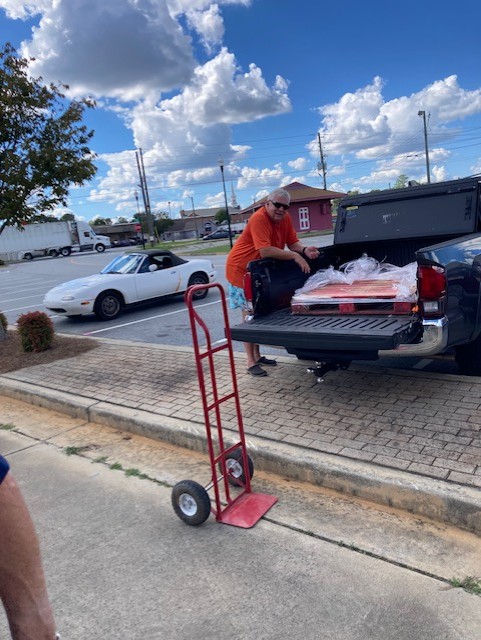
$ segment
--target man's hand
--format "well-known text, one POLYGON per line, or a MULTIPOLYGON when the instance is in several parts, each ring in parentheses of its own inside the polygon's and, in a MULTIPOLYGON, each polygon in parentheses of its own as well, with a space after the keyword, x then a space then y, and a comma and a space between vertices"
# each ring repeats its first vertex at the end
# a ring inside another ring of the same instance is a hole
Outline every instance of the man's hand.
POLYGON ((313 246, 310 246, 305 248, 304 253, 309 259, 314 259, 318 257, 319 256, 319 252, 317 248, 313 246))
POLYGON ((304 274, 305 273, 310 273, 311 270, 309 265, 306 261, 300 254, 296 252, 292 252, 293 256, 293 259, 298 266, 300 267, 304 274))

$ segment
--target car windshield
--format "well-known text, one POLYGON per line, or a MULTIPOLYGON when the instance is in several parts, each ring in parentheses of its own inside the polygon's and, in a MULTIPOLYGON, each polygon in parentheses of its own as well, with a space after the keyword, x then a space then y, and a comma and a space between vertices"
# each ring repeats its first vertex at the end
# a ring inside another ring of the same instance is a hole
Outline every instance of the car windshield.
POLYGON ((144 261, 144 256, 139 254, 126 254, 117 257, 108 264, 101 272, 103 274, 131 274, 136 272, 139 266, 144 261))

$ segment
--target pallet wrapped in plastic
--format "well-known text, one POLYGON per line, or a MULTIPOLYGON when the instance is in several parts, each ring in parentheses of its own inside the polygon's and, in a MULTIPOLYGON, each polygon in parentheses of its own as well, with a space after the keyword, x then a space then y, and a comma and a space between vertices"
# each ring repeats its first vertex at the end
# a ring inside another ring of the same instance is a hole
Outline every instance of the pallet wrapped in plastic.
POLYGON ((291 301, 292 313, 314 315, 343 314, 408 314, 412 312, 417 299, 416 274, 417 266, 415 262, 402 267, 380 262, 364 254, 359 259, 346 263, 337 270, 332 267, 321 270, 310 276, 302 288, 296 291, 291 301))

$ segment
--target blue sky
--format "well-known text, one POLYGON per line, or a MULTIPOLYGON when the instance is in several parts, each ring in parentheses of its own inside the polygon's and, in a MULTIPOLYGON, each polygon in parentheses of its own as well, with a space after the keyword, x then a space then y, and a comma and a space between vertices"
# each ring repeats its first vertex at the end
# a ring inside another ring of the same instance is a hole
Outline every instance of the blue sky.
POLYGON ((98 216, 130 219, 137 209, 136 192, 142 204, 134 149, 142 148, 152 208, 177 217, 181 208, 190 209, 192 197, 196 208, 224 206, 219 159, 223 158, 228 196, 245 208, 274 188, 296 181, 321 188, 319 134, 325 159, 327 188, 339 191, 390 188, 401 173, 421 182, 427 181, 423 119, 417 112, 426 112, 431 181, 437 181, 481 173, 481 46, 477 31, 480 14, 477 0, 462 0, 450 5, 429 0, 414 2, 340 0, 330 3, 305 0, 161 0, 0 0, 0 32, 2 42, 10 41, 22 55, 35 57, 31 74, 70 85, 72 96, 93 96, 98 108, 86 115, 86 123, 96 131, 91 145, 97 154, 98 174, 90 184, 72 190, 68 209, 86 221, 98 216))

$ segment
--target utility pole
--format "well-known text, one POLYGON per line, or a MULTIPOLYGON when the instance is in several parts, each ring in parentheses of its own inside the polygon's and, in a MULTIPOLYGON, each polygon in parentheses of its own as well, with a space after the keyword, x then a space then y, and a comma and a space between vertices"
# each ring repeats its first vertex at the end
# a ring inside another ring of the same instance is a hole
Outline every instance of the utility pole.
POLYGON ((223 188, 225 205, 228 225, 229 237, 230 248, 232 249, 233 245, 231 229, 231 223, 226 191, 225 181, 224 174, 224 163, 223 159, 219 159, 218 163, 220 167, 222 179, 223 188))
POLYGON ((326 182, 326 165, 323 152, 321 138, 319 131, 318 133, 318 139, 320 155, 321 160, 318 164, 318 170, 320 169, 322 170, 324 191, 325 190, 327 189, 326 182))
POLYGON ((147 184, 143 159, 142 149, 139 148, 139 150, 135 152, 140 181, 140 186, 142 193, 147 222, 149 237, 152 244, 154 240, 154 229, 153 218, 151 210, 147 184))
POLYGON ((138 219, 141 231, 140 231, 142 240, 142 244, 144 251, 145 249, 145 239, 144 232, 142 228, 141 212, 140 209, 139 202, 138 193, 136 190, 134 194, 135 196, 137 207, 138 219))
MULTIPOLYGON (((423 110, 418 111, 418 116, 423 117, 424 132, 425 152, 426 162, 427 182, 431 183, 430 174, 429 155, 428 148, 427 125, 426 122, 426 112, 427 111, 423 110)), ((429 118, 429 113, 428 116, 429 118)))
POLYGON ((198 238, 198 234, 197 219, 195 210, 194 201, 192 196, 189 196, 191 201, 192 207, 192 213, 194 220, 195 228, 195 232, 196 238, 198 238))

